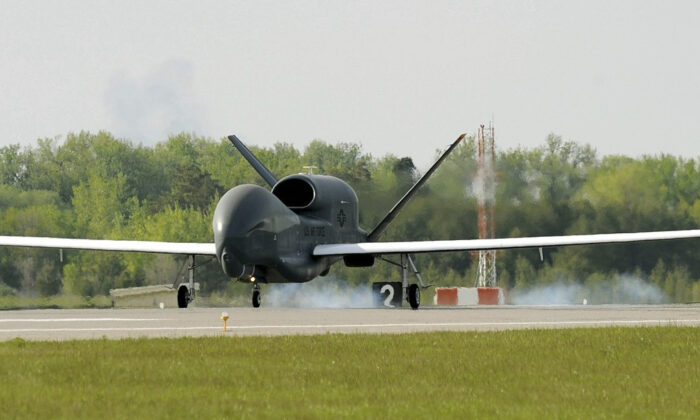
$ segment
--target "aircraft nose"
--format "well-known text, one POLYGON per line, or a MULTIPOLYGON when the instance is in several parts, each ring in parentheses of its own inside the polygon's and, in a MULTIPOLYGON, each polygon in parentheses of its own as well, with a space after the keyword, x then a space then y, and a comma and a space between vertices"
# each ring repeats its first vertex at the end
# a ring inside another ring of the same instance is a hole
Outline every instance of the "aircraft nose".
POLYGON ((276 234, 300 223, 299 217, 288 208, 273 194, 261 187, 253 185, 241 185, 231 189, 220 199, 214 212, 213 227, 217 256, 222 265, 228 264, 224 259, 225 253, 231 261, 226 274, 236 274, 241 272, 240 266, 259 263, 258 258, 251 254, 250 241, 253 232, 260 231, 276 234))
POLYGON ((298 216, 283 204, 280 200, 267 190, 255 185, 241 185, 231 189, 220 199, 214 212, 213 227, 215 236, 222 239, 229 238, 241 238, 246 236, 252 231, 258 228, 273 232, 279 232, 299 222, 298 216))
POLYGON ((221 262, 222 268, 225 274, 230 277, 235 278, 241 277, 244 271, 244 267, 235 257, 231 252, 224 248, 221 255, 221 262))

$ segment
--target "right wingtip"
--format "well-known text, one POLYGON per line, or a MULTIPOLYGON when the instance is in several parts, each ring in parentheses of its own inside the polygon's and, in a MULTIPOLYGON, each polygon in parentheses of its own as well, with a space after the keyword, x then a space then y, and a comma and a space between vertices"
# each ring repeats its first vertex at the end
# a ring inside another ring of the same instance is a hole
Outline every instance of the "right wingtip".
POLYGON ((459 143, 466 137, 466 133, 462 133, 453 143, 453 145, 457 145, 459 143))

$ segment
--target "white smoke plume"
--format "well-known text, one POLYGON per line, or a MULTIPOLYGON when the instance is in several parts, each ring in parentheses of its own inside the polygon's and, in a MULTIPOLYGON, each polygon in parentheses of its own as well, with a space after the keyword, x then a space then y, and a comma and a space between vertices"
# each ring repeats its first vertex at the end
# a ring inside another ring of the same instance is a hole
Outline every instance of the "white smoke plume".
POLYGON ((349 285, 344 281, 331 277, 324 277, 305 283, 270 284, 266 288, 263 295, 263 306, 309 308, 368 308, 373 306, 372 293, 370 284, 354 286, 349 285))
POLYGON ((494 205, 496 197, 496 181, 494 164, 493 145, 492 129, 488 128, 484 132, 483 156, 477 157, 480 162, 475 176, 472 181, 471 185, 467 187, 467 193, 476 198, 479 205, 494 205))
POLYGON ((558 283, 536 286, 523 290, 513 289, 510 294, 511 303, 521 305, 559 305, 582 304, 585 298, 587 304, 660 304, 668 301, 667 297, 660 288, 638 277, 630 275, 619 275, 609 280, 591 285, 582 285, 573 283, 558 283))
POLYGON ((111 129, 117 137, 125 137, 135 142, 151 145, 167 139, 169 135, 184 132, 201 132, 204 124, 204 108, 195 100, 194 87, 194 66, 190 61, 174 59, 164 62, 150 73, 142 77, 135 77, 126 73, 114 75, 104 96, 105 103, 111 118, 111 129))
POLYGON ((557 305, 581 303, 585 297, 585 293, 583 287, 577 284, 570 284, 557 283, 544 286, 536 286, 523 290, 516 288, 511 291, 510 296, 510 300, 512 304, 521 305, 557 305))
POLYGON ((471 187, 467 189, 468 194, 477 199, 477 201, 480 205, 484 205, 488 204, 492 205, 495 203, 496 183, 492 172, 484 172, 478 171, 472 182, 471 187))

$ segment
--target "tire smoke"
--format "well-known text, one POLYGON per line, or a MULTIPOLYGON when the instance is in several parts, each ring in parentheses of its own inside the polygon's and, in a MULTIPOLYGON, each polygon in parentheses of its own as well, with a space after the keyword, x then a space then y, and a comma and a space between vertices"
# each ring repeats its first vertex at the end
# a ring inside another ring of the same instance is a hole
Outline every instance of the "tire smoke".
POLYGON ((369 284, 353 286, 344 281, 332 277, 318 278, 307 283, 269 284, 263 294, 263 306, 276 307, 317 308, 368 308, 373 306, 371 286, 369 284))
POLYGON ((659 287, 635 276, 629 275, 617 275, 609 281, 603 281, 588 285, 583 285, 575 283, 557 283, 546 285, 540 285, 525 289, 515 288, 510 293, 510 303, 521 305, 561 305, 582 304, 585 298, 588 304, 659 304, 668 302, 668 298, 659 287))

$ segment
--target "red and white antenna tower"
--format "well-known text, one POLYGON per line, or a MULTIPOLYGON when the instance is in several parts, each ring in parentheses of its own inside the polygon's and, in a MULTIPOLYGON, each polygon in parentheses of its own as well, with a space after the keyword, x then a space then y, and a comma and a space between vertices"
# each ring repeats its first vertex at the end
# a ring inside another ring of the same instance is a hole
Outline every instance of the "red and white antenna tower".
MULTIPOLYGON (((479 239, 495 238, 495 193, 496 187, 495 162, 494 128, 492 122, 487 129, 481 124, 478 134, 478 167, 477 176, 474 184, 478 205, 478 231, 479 239)), ((478 274, 476 287, 497 287, 496 264, 496 250, 482 250, 479 251, 478 274)))

